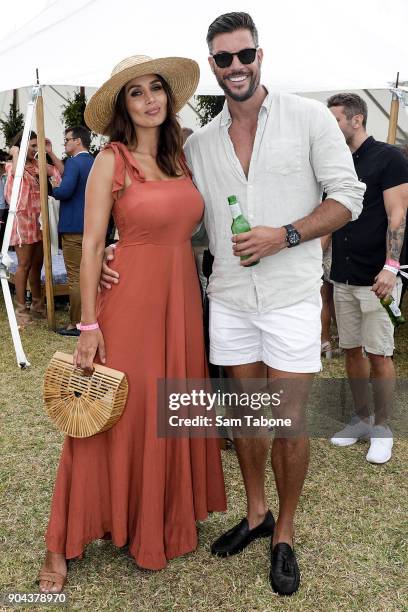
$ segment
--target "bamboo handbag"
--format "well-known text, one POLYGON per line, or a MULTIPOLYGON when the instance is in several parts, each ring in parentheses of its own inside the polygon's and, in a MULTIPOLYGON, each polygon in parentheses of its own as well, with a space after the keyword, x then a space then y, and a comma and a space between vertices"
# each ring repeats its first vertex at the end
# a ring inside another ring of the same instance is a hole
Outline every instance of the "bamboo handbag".
POLYGON ((98 364, 94 364, 94 370, 91 376, 84 376, 81 370, 73 366, 73 356, 57 351, 53 356, 45 372, 43 393, 45 410, 58 428, 67 435, 78 438, 88 437, 105 431, 112 427, 120 418, 126 403, 128 391, 128 384, 125 374, 98 364))

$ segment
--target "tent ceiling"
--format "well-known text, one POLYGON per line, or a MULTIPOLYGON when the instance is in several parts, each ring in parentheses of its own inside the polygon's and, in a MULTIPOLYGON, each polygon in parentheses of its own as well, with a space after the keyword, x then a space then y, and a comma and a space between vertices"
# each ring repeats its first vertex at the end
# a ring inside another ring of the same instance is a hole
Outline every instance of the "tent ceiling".
POLYGON ((402 80, 408 80, 408 47, 406 43, 406 26, 408 22, 408 0, 368 0, 335 2, 331 0, 286 0, 279 5, 259 0, 246 6, 231 2, 208 0, 200 5, 184 0, 174 3, 162 0, 136 3, 132 0, 57 0, 19 30, 0 41, 1 70, 0 75, 0 91, 27 86, 35 82, 35 69, 39 68, 41 82, 45 84, 98 86, 107 79, 113 66, 126 56, 142 53, 154 56, 178 55, 192 57, 200 63, 201 77, 198 94, 221 93, 208 66, 205 36, 209 23, 221 13, 233 10, 246 10, 251 13, 259 29, 260 43, 264 51, 263 80, 282 90, 302 92, 386 88, 400 70, 402 80))

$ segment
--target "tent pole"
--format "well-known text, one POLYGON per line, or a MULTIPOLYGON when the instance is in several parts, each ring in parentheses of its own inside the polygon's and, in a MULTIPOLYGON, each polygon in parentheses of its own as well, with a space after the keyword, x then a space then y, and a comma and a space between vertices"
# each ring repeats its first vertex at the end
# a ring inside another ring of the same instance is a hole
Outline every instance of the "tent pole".
MULTIPOLYGON (((390 118, 389 114, 369 90, 364 89, 363 91, 367 96, 375 105, 384 116, 387 120, 389 123, 390 118)), ((403 130, 398 124, 397 127, 397 134, 399 134, 399 139, 401 140, 408 141, 408 133, 403 130)))
POLYGON ((41 205, 42 229, 44 257, 45 281, 47 307, 48 328, 55 330, 56 326, 55 320, 54 297, 53 287, 52 268, 48 205, 48 195, 47 172, 45 144, 44 116, 42 93, 40 89, 40 94, 38 97, 36 109, 36 120, 37 132, 40 191, 41 205))
POLYGON ((15 222, 18 228, 18 205, 20 190, 24 174, 29 138, 31 130, 36 103, 39 93, 39 87, 34 85, 31 95, 31 100, 28 102, 24 126, 13 184, 11 198, 9 204, 9 213, 6 225, 0 256, 0 276, 5 304, 18 365, 22 368, 26 368, 30 365, 24 352, 19 332, 8 282, 11 259, 8 253, 13 226, 15 222))
MULTIPOLYGON (((395 144, 396 140, 397 127, 398 123, 399 107, 399 99, 396 93, 392 92, 392 97, 390 113, 389 127, 388 132, 387 143, 391 144, 395 144)), ((399 73, 397 73, 396 83, 395 87, 398 88, 399 77, 399 73)))

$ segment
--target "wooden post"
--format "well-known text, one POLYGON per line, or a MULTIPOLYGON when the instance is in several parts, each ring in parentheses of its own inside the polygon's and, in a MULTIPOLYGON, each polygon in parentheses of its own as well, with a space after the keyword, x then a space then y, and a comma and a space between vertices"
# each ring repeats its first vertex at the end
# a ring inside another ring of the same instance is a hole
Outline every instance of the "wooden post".
POLYGON ((17 89, 13 89, 13 102, 12 102, 15 113, 16 112, 18 108, 18 91, 17 89))
POLYGON ((44 116, 42 92, 37 98, 36 111, 36 119, 38 150, 39 176, 41 205, 42 229, 44 257, 45 278, 45 282, 47 306, 47 316, 49 328, 55 330, 56 326, 55 319, 54 299, 52 269, 52 264, 49 222, 47 172, 45 144, 44 116))
MULTIPOLYGON (((395 144, 396 140, 396 135, 398 122, 399 108, 399 100, 397 94, 393 92, 392 97, 389 124, 387 143, 391 144, 395 144)), ((399 78, 399 72, 397 75, 396 83, 395 87, 398 88, 399 78)))

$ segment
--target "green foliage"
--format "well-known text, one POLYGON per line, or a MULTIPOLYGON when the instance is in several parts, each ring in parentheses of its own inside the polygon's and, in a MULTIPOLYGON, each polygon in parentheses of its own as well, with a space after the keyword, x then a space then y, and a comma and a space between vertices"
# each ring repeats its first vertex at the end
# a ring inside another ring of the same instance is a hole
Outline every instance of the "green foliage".
MULTIPOLYGON (((67 104, 63 107, 62 118, 65 128, 77 126, 86 126, 84 116, 87 100, 86 96, 79 91, 74 93, 73 98, 68 97, 67 104)), ((91 144, 89 151, 92 155, 96 156, 100 149, 95 144, 91 144)), ((96 137, 96 133, 92 132, 92 140, 96 137)))
POLYGON ((215 96, 201 95, 197 96, 198 102, 197 109, 201 116, 200 121, 200 126, 202 127, 208 123, 212 119, 221 112, 224 104, 225 98, 224 96, 215 96))
POLYGON ((13 139, 24 127, 24 116, 13 103, 10 106, 9 114, 5 120, 1 119, 0 122, 0 130, 4 137, 7 146, 10 146, 13 139))
POLYGON ((87 100, 85 95, 81 94, 81 92, 77 91, 72 98, 68 97, 67 104, 63 106, 62 119, 64 123, 65 128, 76 126, 85 126, 84 114, 87 100))

